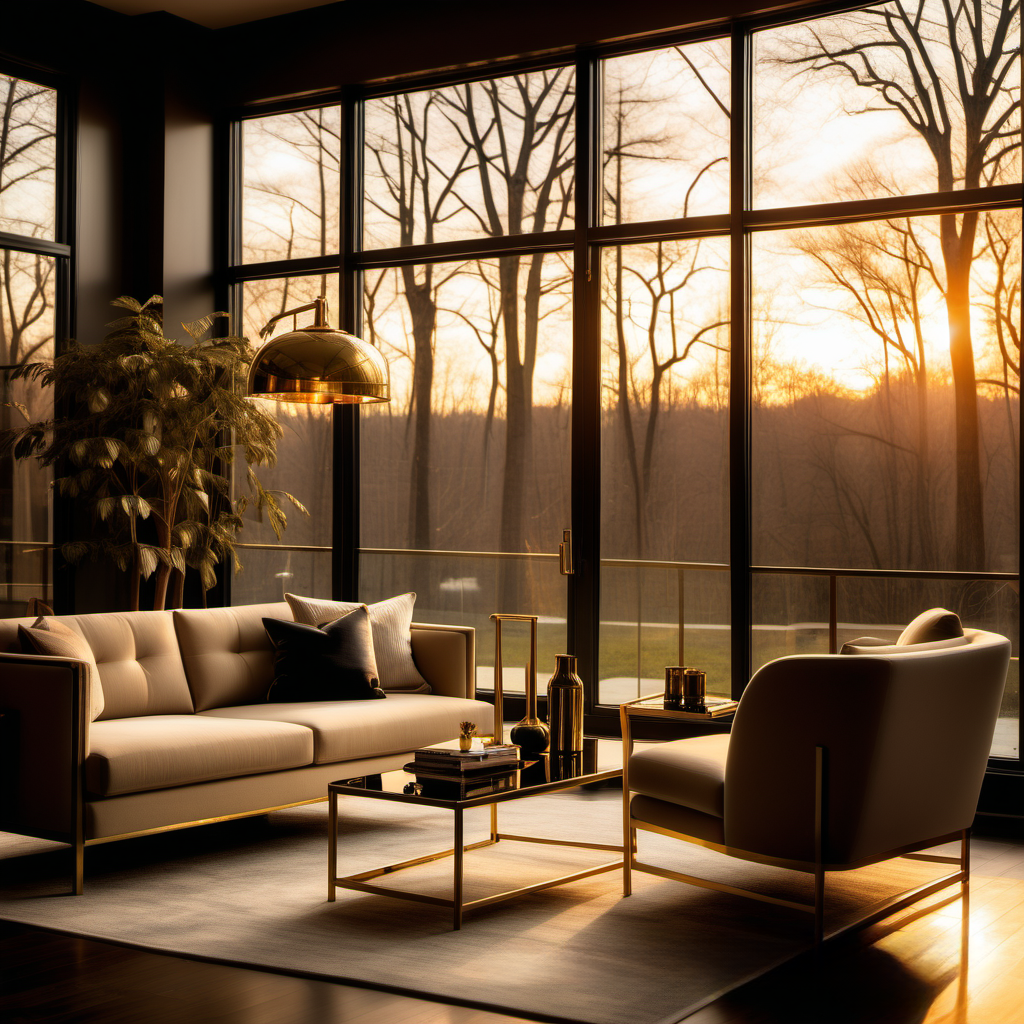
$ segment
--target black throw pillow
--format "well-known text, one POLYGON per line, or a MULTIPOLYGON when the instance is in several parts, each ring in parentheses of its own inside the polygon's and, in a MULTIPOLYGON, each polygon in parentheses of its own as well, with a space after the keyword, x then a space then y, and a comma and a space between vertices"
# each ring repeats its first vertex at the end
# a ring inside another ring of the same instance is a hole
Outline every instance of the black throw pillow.
POLYGON ((263 624, 274 647, 274 679, 267 696, 268 701, 276 703, 375 699, 387 696, 379 685, 373 648, 371 627, 366 607, 362 606, 320 627, 264 617, 263 624))

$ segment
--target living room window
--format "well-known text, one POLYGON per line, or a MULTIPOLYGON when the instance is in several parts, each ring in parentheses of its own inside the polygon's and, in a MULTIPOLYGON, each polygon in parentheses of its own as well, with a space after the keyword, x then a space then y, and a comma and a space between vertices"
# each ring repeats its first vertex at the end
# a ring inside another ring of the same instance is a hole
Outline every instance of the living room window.
MULTIPOLYGON (((0 427, 5 429, 52 416, 52 396, 29 379, 10 380, 8 368, 53 357, 58 314, 67 302, 65 282, 69 255, 61 198, 60 96, 57 89, 10 70, 0 69, 0 368, 0 427)), ((24 614, 26 603, 33 598, 52 604, 52 539, 50 474, 31 463, 0 456, 0 600, 7 615, 24 614)))
MULTIPOLYGON (((930 0, 905 0, 812 19, 764 21, 579 51, 568 57, 477 68, 369 88, 339 104, 340 146, 308 176, 305 200, 246 181, 246 203, 271 195, 279 213, 260 217, 259 253, 231 271, 254 303, 254 286, 340 268, 345 325, 378 345, 391 360, 393 403, 344 415, 344 479, 359 486, 332 515, 355 570, 341 581, 369 601, 414 588, 419 615, 478 626, 482 689, 492 665, 492 611, 539 614, 541 683, 555 653, 579 654, 593 728, 612 723, 612 705, 660 687, 664 665, 683 662, 707 668, 711 692, 738 694, 757 666, 783 653, 831 650, 859 634, 889 635, 924 607, 940 603, 1019 642, 1020 53, 1017 7, 989 4, 976 21, 930 0), (310 191, 339 166, 337 216, 310 191), (576 573, 559 575, 558 544, 571 526, 576 573)), ((309 129, 330 107, 248 116, 242 133, 274 128, 271 165, 310 159, 309 129), (304 134, 281 131, 280 118, 305 119, 304 134)), ((995 756, 1018 759, 1017 660, 1013 660, 995 756)), ((513 643, 506 652, 514 689, 525 659, 513 643)))

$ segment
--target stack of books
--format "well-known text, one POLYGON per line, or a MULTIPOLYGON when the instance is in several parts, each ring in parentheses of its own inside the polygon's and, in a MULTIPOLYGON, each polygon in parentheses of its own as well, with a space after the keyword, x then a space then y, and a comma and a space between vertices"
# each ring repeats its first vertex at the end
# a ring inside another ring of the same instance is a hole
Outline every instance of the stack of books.
POLYGON ((406 765, 405 769, 414 774, 425 795, 447 798, 464 799, 515 787, 522 764, 519 747, 511 744, 497 744, 466 751, 447 747, 427 747, 415 750, 414 761, 406 765))

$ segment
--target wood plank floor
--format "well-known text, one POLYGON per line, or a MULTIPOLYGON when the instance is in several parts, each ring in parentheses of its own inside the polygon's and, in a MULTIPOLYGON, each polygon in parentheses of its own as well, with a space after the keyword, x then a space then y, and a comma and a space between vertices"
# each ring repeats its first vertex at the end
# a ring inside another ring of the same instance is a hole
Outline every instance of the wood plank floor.
MULTIPOLYGON (((828 945, 823 955, 799 958, 687 1017, 687 1024, 1024 1024, 1024 824, 983 818, 973 840, 969 940, 965 984, 961 986, 961 905, 958 899, 925 914, 913 909, 849 940, 828 945)), ((525 1024, 527 1019, 364 988, 172 957, 0 922, 0 1024, 207 1024, 525 1024)))

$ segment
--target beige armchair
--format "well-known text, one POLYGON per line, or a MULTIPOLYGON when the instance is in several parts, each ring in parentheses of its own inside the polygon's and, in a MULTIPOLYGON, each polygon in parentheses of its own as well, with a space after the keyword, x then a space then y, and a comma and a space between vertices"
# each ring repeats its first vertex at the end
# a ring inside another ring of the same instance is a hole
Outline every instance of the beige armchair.
POLYGON ((958 881, 964 895, 969 879, 968 841, 1000 705, 1010 654, 1010 641, 992 633, 967 629, 959 638, 924 644, 858 646, 846 654, 784 657, 765 666, 754 675, 740 700, 731 733, 665 742, 633 753, 624 710, 624 893, 629 896, 633 869, 812 912, 815 943, 822 941, 826 873, 859 867, 959 839, 960 858, 924 856, 958 865, 951 873, 875 908, 857 924, 864 925, 958 881), (645 863, 637 857, 637 830, 663 833, 730 856, 814 873, 814 904, 788 901, 645 863))

